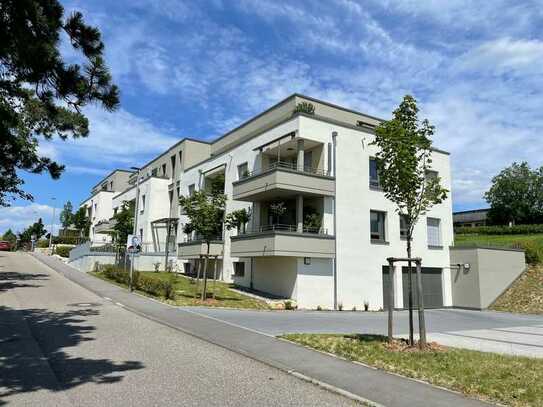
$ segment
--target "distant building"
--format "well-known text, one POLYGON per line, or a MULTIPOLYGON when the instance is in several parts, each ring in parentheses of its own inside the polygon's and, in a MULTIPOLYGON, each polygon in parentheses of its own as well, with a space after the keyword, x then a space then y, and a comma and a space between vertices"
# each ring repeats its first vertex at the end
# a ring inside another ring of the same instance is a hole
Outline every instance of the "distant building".
POLYGON ((487 226, 487 221, 488 213, 490 209, 486 208, 487 209, 480 209, 455 212, 453 212, 453 221, 454 227, 466 227, 487 226))

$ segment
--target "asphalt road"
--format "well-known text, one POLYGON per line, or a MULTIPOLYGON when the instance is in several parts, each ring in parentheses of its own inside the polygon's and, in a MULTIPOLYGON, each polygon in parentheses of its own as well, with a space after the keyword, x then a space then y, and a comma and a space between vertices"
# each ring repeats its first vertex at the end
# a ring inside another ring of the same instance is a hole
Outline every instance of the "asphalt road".
POLYGON ((27 406, 201 406, 315 406, 329 406, 352 405, 351 401, 254 360, 183 333, 135 314, 86 290, 49 269, 30 256, 10 253, 0 253, 0 405, 27 406))

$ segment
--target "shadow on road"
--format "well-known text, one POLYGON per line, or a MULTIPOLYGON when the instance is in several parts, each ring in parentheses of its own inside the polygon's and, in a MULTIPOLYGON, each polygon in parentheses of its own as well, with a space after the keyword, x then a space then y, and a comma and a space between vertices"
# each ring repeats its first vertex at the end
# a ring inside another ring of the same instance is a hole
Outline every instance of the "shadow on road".
MULTIPOLYGON (((138 361, 117 362, 107 359, 89 359, 71 356, 64 351, 65 348, 75 347, 82 342, 96 339, 88 335, 95 331, 95 327, 89 324, 87 319, 99 315, 99 311, 93 308, 78 309, 61 312, 54 312, 43 309, 34 309, 18 310, 0 305, 0 398, 19 393, 30 392, 45 389, 52 391, 61 391, 89 382, 101 384, 117 382, 123 379, 122 372, 144 368, 143 364, 138 361)), ((96 307, 101 304, 87 304, 96 307)), ((4 404, 0 399, 0 405, 4 404)))
POLYGON ((40 273, 33 274, 33 273, 6 272, 0 272, 0 292, 6 291, 10 289, 19 288, 41 287, 41 285, 35 284, 30 284, 26 281, 44 280, 48 280, 48 275, 40 273))

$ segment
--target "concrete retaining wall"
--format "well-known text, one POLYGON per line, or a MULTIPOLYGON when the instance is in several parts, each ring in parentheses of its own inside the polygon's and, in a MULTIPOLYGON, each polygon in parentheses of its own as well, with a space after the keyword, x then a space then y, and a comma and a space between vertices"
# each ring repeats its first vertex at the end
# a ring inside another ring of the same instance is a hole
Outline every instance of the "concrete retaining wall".
POLYGON ((453 306, 466 308, 481 309, 486 309, 525 271, 526 267, 524 251, 516 249, 483 247, 454 247, 450 249, 451 261, 451 273, 453 306), (470 264, 468 269, 464 264, 470 264))

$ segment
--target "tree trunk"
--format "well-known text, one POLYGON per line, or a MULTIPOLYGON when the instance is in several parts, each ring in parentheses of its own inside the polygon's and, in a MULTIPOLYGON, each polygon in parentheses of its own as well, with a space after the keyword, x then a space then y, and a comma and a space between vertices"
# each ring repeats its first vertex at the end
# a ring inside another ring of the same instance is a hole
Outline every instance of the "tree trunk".
POLYGON ((197 271, 196 284, 195 289, 194 298, 197 298, 199 285, 199 281, 201 268, 202 263, 201 259, 201 255, 198 261, 197 271))
POLYGON ((208 262, 210 250, 210 242, 207 242, 207 253, 205 257, 204 263, 203 280, 203 290, 201 298, 202 301, 205 301, 207 298, 206 294, 207 286, 207 274, 208 262))
POLYGON ((419 345, 420 349, 424 349, 426 346, 426 333, 425 324, 424 309, 423 292, 421 270, 421 262, 419 259, 416 264, 417 274, 417 285, 418 301, 419 333, 419 345))
MULTIPOLYGON (((408 309, 409 317, 409 345, 412 346, 414 345, 414 335, 413 312, 413 298, 412 275, 412 263, 409 259, 408 264, 408 305, 409 311, 408 309)), ((412 252, 411 245, 412 238, 409 234, 407 237, 407 258, 411 259, 412 252)))
POLYGON ((218 257, 219 256, 215 256, 214 267, 213 284, 213 299, 215 299, 216 283, 217 275, 218 257))
POLYGON ((388 315, 388 341, 392 343, 393 337, 393 319, 394 297, 394 264, 392 260, 389 260, 389 274, 390 284, 388 296, 389 300, 388 315))

